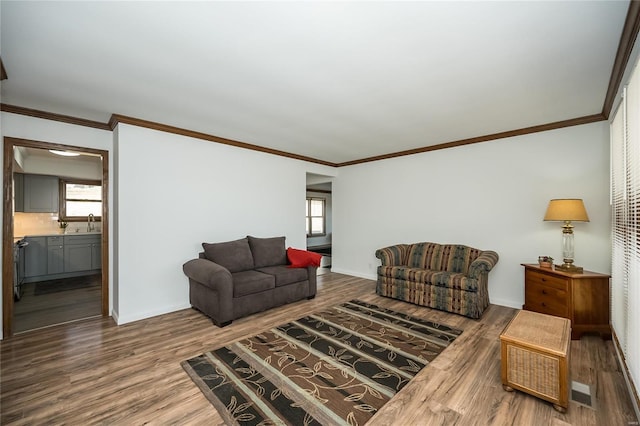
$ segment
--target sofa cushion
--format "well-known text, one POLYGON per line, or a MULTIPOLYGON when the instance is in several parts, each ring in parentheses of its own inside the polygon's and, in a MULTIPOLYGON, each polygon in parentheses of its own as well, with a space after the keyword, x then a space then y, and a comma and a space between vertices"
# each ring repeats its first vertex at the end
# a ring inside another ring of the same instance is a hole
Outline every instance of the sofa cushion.
POLYGON ((236 272, 250 270, 254 268, 254 262, 251 250, 247 238, 219 243, 202 243, 205 255, 205 258, 222 266, 232 272, 236 272))
POLYGON ((478 283, 476 279, 469 278, 465 274, 418 268, 412 268, 401 266, 378 266, 378 275, 404 281, 457 289, 474 292, 478 292, 478 283))
POLYGON ((257 293, 275 288, 275 277, 271 275, 256 271, 250 270, 252 271, 244 271, 232 273, 233 283, 233 297, 235 298, 257 293))
POLYGON ((260 238, 249 236, 247 237, 253 258, 253 263, 256 268, 278 265, 285 265, 287 261, 285 246, 285 237, 260 238))
POLYGON ((413 268, 433 269, 435 270, 440 269, 436 266, 439 265, 439 260, 441 249, 441 245, 436 243, 423 242, 421 243, 412 244, 409 248, 407 261, 406 265, 413 268))
POLYGON ((308 279, 308 270, 305 268, 290 268, 285 265, 281 265, 277 266, 273 266, 256 269, 259 271, 271 275, 275 277, 275 286, 278 287, 306 280, 308 279))
POLYGON ((322 255, 312 252, 304 250, 296 249, 289 247, 287 250, 287 258, 290 264, 289 267, 294 268, 305 268, 308 266, 312 266, 319 267, 321 263, 322 255))
POLYGON ((469 265, 479 256, 481 252, 480 250, 463 245, 458 245, 448 244, 446 245, 442 245, 439 258, 437 259, 437 263, 432 265, 430 269, 433 269, 450 272, 467 274, 469 269, 469 265))

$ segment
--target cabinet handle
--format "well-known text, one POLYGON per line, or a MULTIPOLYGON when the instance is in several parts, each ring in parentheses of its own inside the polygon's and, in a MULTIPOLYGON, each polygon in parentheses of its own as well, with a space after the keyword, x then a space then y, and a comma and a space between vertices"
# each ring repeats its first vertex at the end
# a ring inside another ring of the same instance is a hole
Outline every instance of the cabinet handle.
POLYGON ((546 307, 546 304, 544 302, 540 305, 543 307, 546 307))
POLYGON ((543 289, 542 292, 542 294, 545 294, 546 296, 547 292, 547 291, 543 289))
POLYGON ((541 278, 542 283, 543 282, 544 282, 548 281, 544 278, 541 278))

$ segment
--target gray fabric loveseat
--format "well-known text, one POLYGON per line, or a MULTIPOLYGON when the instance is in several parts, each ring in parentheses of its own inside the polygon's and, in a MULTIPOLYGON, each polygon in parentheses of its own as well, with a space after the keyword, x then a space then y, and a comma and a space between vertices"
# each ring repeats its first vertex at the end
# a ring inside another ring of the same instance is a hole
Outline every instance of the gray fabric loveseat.
POLYGON ((485 251, 462 245, 422 242, 413 244, 399 244, 377 250, 375 254, 382 262, 377 271, 378 274, 376 292, 380 295, 462 315, 476 319, 480 317, 489 304, 488 283, 488 275, 499 259, 498 254, 494 251, 485 251))
POLYGON ((195 308, 211 318, 214 323, 221 327, 230 324, 232 320, 271 308, 304 299, 313 299, 316 293, 316 267, 293 268, 288 265, 285 244, 285 237, 259 238, 250 236, 238 240, 211 244, 203 243, 204 252, 199 254, 199 258, 188 261, 182 267, 189 280, 190 304, 195 308))

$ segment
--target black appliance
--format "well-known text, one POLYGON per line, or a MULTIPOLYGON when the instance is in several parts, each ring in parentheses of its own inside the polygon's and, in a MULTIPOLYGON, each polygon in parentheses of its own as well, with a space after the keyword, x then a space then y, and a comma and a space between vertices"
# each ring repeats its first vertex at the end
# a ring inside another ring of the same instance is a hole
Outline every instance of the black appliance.
POLYGON ((20 239, 14 242, 14 300, 19 301, 22 295, 22 284, 24 277, 24 248, 30 243, 24 239, 20 239))

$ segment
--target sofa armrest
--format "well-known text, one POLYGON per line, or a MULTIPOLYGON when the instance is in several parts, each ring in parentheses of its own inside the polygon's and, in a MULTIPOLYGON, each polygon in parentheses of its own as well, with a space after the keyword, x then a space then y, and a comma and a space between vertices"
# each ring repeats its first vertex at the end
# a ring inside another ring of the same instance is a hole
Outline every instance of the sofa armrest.
POLYGON ((309 283, 309 293, 306 297, 310 298, 315 296, 317 291, 317 269, 319 269, 315 266, 307 266, 308 279, 309 283))
POLYGON ((183 270, 186 275, 193 280, 215 291, 232 297, 233 293, 233 280, 229 270, 218 264, 208 260, 199 258, 188 261, 183 266, 183 270))
POLYGON ((391 246, 387 247, 376 250, 375 255, 378 259, 380 259, 383 266, 399 266, 406 265, 407 261, 408 251, 409 245, 405 244, 398 244, 391 246))
POLYGON ((477 258, 470 264, 468 272, 468 277, 478 279, 483 273, 487 273, 492 270, 497 263, 499 259, 498 255, 495 251, 487 250, 482 252, 478 258, 477 258))

